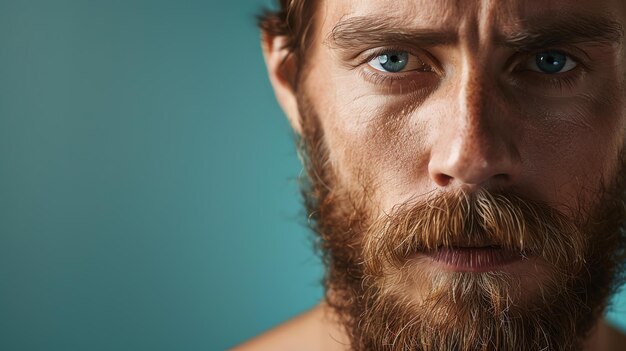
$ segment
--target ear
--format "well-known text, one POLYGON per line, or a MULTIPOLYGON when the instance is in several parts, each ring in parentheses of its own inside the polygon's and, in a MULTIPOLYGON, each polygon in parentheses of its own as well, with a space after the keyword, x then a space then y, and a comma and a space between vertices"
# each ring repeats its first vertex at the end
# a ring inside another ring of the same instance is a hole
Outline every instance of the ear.
POLYGON ((301 120, 294 89, 295 75, 295 64, 293 55, 289 55, 289 51, 285 48, 286 40, 286 36, 272 36, 264 33, 262 37, 262 47, 269 77, 277 99, 280 105, 287 116, 291 125, 295 132, 301 135, 301 120))

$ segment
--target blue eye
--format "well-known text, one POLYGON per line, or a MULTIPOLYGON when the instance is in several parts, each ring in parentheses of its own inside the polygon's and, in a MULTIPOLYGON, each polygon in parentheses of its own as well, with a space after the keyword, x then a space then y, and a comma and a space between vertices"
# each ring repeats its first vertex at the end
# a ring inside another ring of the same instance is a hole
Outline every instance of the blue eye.
POLYGON ((381 55, 376 58, 383 69, 389 72, 399 72, 403 70, 408 64, 409 56, 407 52, 392 52, 385 54, 381 55))
POLYGON ((431 67, 427 65, 415 56, 406 51, 394 51, 392 50, 378 55, 369 61, 369 65, 373 68, 379 71, 393 73, 398 73, 408 71, 421 71, 426 72, 431 71, 431 67))
POLYGON ((563 52, 551 50, 549 51, 538 52, 535 56, 534 66, 529 67, 529 69, 536 71, 542 72, 548 74, 553 74, 566 72, 576 67, 577 66, 576 62, 563 52))

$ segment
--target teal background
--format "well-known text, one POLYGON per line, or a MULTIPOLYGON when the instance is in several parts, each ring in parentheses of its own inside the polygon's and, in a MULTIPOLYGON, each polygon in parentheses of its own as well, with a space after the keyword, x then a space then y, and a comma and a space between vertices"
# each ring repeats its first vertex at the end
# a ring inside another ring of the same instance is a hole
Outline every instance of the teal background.
MULTIPOLYGON (((293 148, 293 136, 274 99, 265 73, 253 14, 270 0, 207 1, 119 0, 99 1, 0 0, 0 350, 224 350, 312 306, 322 297, 320 260, 313 254, 300 203, 296 178, 301 169, 293 148)), ((618 301, 617 311, 610 316, 615 323, 626 327, 626 303, 618 301)))

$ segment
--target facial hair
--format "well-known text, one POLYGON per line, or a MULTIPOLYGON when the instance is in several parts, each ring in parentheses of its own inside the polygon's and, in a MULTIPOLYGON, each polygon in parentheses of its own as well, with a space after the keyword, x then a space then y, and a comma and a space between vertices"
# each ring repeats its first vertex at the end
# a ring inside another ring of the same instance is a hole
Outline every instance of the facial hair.
POLYGON ((579 350, 605 309, 609 297, 620 283, 625 239, 623 225, 626 215, 623 200, 625 181, 621 175, 625 169, 622 153, 616 163, 619 167, 612 184, 603 185, 589 208, 581 208, 566 215, 549 205, 507 190, 443 193, 396 206, 391 214, 378 215, 367 205, 372 190, 366 180, 356 186, 346 186, 339 182, 331 162, 317 113, 305 95, 299 95, 299 102, 303 131, 299 144, 299 152, 307 172, 302 189, 310 225, 317 236, 317 242, 326 270, 326 301, 333 310, 350 339, 352 351, 399 350, 579 350), (484 272, 445 272, 429 270, 424 263, 424 254, 468 243, 486 243, 535 261, 536 270, 524 277, 495 270, 484 272))

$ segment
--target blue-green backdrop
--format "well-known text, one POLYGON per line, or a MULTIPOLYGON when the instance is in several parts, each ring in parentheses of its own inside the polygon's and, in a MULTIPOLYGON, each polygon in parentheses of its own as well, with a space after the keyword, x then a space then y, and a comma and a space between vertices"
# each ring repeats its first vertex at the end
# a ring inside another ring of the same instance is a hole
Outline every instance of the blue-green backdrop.
MULTIPOLYGON (((301 169, 294 151, 292 134, 275 101, 265 74, 254 17, 261 6, 271 4, 270 0, 207 1, 121 0, 0 0, 0 350, 224 350, 314 305, 322 297, 320 260, 311 251, 310 236, 304 226, 296 179, 301 169)), ((626 303, 619 303, 610 320, 626 328, 626 303)))

